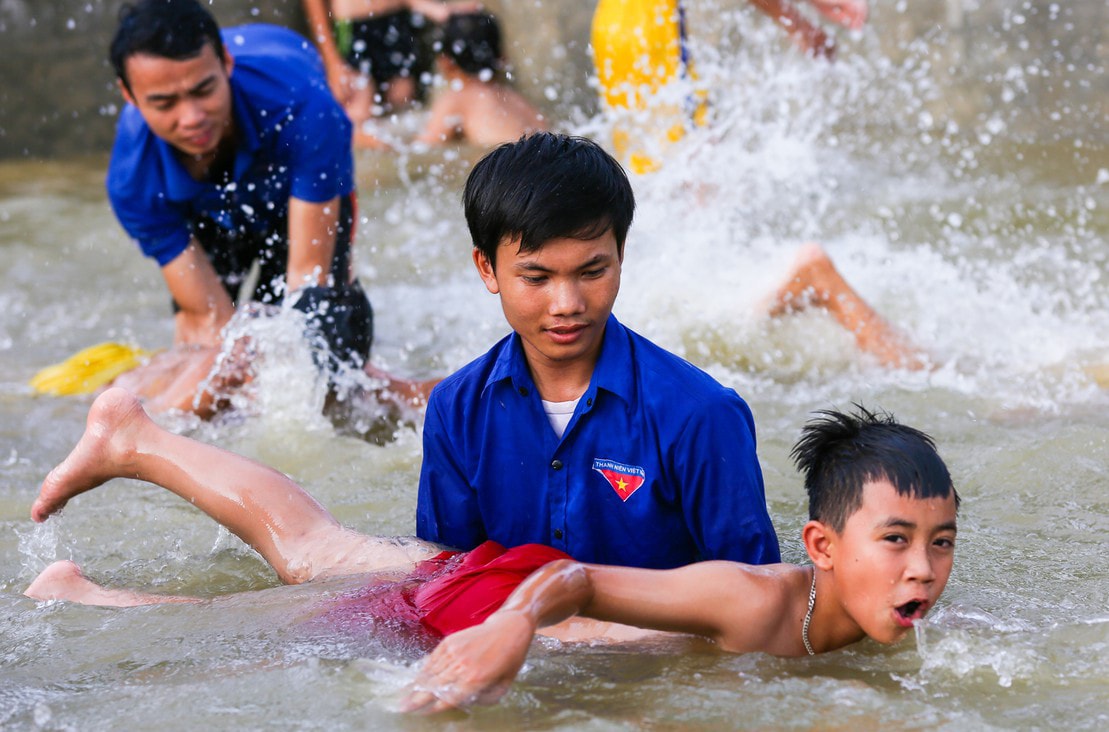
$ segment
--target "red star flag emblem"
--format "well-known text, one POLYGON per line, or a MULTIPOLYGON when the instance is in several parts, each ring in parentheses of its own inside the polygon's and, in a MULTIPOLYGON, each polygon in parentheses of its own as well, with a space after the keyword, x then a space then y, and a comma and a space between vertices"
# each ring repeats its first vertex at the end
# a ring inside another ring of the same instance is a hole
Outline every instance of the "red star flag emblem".
POLYGON ((638 490, 645 482, 645 471, 642 467, 624 464, 608 459, 594 458, 593 469, 602 476, 622 500, 626 502, 630 496, 638 490))

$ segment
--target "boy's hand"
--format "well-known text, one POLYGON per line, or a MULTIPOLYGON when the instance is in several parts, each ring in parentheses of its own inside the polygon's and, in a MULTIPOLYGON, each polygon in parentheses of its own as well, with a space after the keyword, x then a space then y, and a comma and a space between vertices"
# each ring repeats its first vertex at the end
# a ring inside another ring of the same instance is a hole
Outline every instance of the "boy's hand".
POLYGON ((401 705, 401 711, 433 714, 454 707, 464 707, 476 704, 493 704, 505 694, 524 663, 535 629, 534 623, 521 613, 509 611, 494 613, 481 624, 450 635, 426 658, 418 678, 412 684, 408 695, 401 705))

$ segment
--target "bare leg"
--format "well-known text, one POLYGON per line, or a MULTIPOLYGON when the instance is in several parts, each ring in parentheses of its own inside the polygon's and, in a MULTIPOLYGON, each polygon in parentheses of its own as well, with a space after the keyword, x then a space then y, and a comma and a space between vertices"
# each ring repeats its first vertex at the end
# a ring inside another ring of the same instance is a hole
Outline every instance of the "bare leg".
POLYGON ((394 112, 402 110, 412 104, 416 96, 415 80, 410 76, 397 76, 390 80, 384 91, 384 99, 388 111, 394 112))
POLYGON ((192 597, 150 594, 126 589, 116 589, 106 588, 94 582, 85 576, 78 565, 68 560, 53 563, 40 573, 23 594, 29 597, 40 600, 63 600, 88 605, 119 607, 129 607, 141 605, 179 603, 200 603, 203 599, 192 597))
POLYGON ((826 253, 818 244, 810 243, 802 247, 787 278, 775 294, 769 308, 769 315, 777 316, 811 307, 818 307, 826 310, 855 337, 856 343, 861 350, 876 357, 884 366, 919 370, 928 366, 928 360, 920 350, 914 347, 867 303, 863 300, 838 271, 826 253))
POLYGON ((416 540, 408 542, 365 536, 344 528, 320 504, 284 474, 241 456, 168 432, 150 420, 135 397, 121 389, 110 389, 96 399, 89 413, 85 433, 68 457, 48 475, 31 510, 32 518, 40 523, 64 506, 68 500, 117 476, 147 481, 166 488, 214 518, 261 554, 284 582, 294 584, 318 577, 360 573, 388 567, 404 568, 437 552, 438 546, 416 540))
POLYGON ((814 9, 831 22, 856 31, 864 26, 868 16, 868 0, 808 0, 814 9))
POLYGON ((344 107, 353 127, 353 145, 357 148, 379 150, 387 150, 391 149, 388 143, 365 130, 364 125, 373 115, 375 94, 377 93, 376 86, 372 78, 360 74, 344 107))

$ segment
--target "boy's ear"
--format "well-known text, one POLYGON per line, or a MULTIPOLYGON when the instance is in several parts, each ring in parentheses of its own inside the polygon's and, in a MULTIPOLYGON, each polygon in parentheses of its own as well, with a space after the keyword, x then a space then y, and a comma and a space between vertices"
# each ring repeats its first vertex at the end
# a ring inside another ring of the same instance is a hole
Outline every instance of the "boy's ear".
POLYGON ((834 531, 822 522, 815 520, 811 520, 802 528, 802 539, 810 559, 817 568, 826 571, 831 570, 834 564, 833 553, 838 536, 834 531))
POLYGON ((230 76, 234 67, 234 57, 224 46, 222 63, 226 74, 230 76))
POLYGON ((475 246, 472 251, 472 255, 474 263, 488 291, 492 294, 498 294, 500 289, 496 276, 494 267, 485 254, 475 246))

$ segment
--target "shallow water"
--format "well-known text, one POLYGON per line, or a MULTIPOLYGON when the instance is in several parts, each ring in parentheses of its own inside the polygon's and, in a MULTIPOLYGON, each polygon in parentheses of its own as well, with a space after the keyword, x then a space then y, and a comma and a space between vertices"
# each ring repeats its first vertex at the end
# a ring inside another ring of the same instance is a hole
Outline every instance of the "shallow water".
MULTIPOLYGON (((941 605, 910 639, 890 649, 867 643, 811 660, 687 652, 685 645, 609 648, 538 643, 520 681, 500 706, 451 717, 456 726, 499 729, 800 728, 1102 729, 1109 725, 1109 584, 1104 537, 1109 533, 1109 396, 1085 370, 1108 360, 1109 137, 1105 123, 1105 10, 1100 4, 1066 7, 983 2, 881 6, 866 33, 845 43, 836 66, 821 66, 784 54, 775 33, 728 3, 692 3, 691 24, 701 28, 700 67, 714 90, 715 126, 684 141, 661 173, 634 179, 639 204, 616 313, 624 322, 706 368, 746 397, 755 412, 770 506, 788 560, 799 560, 804 499, 787 453, 809 411, 856 401, 885 408, 936 437, 964 499, 955 572, 941 605), (886 371, 856 353, 849 337, 819 313, 770 321, 756 312, 798 244, 820 239, 859 292, 932 355, 937 369, 922 373, 886 371)), ((80 435, 88 399, 33 398, 24 383, 37 368, 109 337, 162 347, 171 335, 164 291, 154 267, 132 252, 103 200, 104 157, 79 160, 0 163, 0 428, 6 440, 0 451, 0 725, 15 728, 221 727, 440 728, 443 721, 402 718, 391 711, 419 653, 415 647, 304 624, 322 588, 282 588, 257 556, 188 505, 143 485, 122 480, 79 498, 60 516, 38 527, 25 518, 39 482, 80 435), (71 557, 102 582, 221 597, 207 605, 114 610, 34 602, 19 594, 42 566, 71 557)), ((481 352, 505 331, 504 318, 471 269, 458 195, 475 150, 453 155, 360 156, 361 200, 358 266, 377 313, 376 362, 401 374, 444 375, 481 352)), ((214 425, 167 416, 166 425, 270 463, 300 481, 345 523, 370 533, 410 534, 420 454, 418 426, 400 426, 384 446, 361 438, 359 423, 336 427, 315 412, 320 387, 298 367, 301 355, 277 349, 264 366, 253 404, 214 425)), ((605 138, 604 123, 581 114, 569 129, 605 138)))

